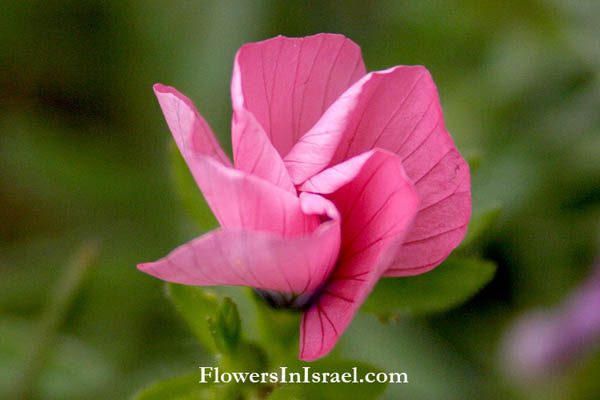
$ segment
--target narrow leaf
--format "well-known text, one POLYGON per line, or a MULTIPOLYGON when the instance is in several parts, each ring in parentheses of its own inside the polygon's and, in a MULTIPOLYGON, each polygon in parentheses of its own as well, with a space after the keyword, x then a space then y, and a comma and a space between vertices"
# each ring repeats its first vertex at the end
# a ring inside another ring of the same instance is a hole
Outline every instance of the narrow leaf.
POLYGON ((137 393, 131 400, 186 400, 210 398, 208 394, 211 389, 210 383, 200 383, 201 375, 200 371, 188 374, 179 376, 155 383, 137 393))
POLYGON ((218 359, 219 367, 224 371, 236 372, 240 371, 261 372, 266 371, 268 364, 268 356, 263 348, 254 343, 242 340, 232 352, 223 354, 218 359))
POLYGON ((385 320, 408 314, 424 314, 443 311, 459 305, 474 295, 491 280, 497 267, 492 262, 481 259, 455 256, 448 259, 434 270, 418 276, 381 279, 361 309, 376 315, 385 320))
POLYGON ((179 313, 187 323, 194 334, 200 342, 209 351, 214 354, 218 351, 217 350, 209 329, 207 317, 216 318, 217 314, 218 302, 216 296, 212 293, 201 288, 170 283, 166 283, 166 289, 167 295, 179 313))
POLYGON ((300 321, 302 314, 297 311, 286 309, 277 309, 270 306, 253 289, 247 288, 246 292, 255 306, 257 318, 257 325, 260 343, 270 352, 271 356, 276 358, 292 356, 296 357, 298 349, 298 337, 300 321))
POLYGON ((306 395, 303 392, 300 385, 290 384, 292 385, 287 385, 279 387, 274 389, 267 398, 269 400, 302 400, 306 399, 306 395))
MULTIPOLYGON (((39 371, 36 389, 30 398, 59 399, 80 399, 93 397, 94 393, 99 393, 119 375, 117 365, 113 365, 109 357, 99 352, 87 343, 76 338, 62 335, 58 335, 45 360, 39 371)), ((17 399, 18 393, 10 393, 11 386, 15 384, 33 345, 26 339, 32 337, 37 333, 38 325, 31 321, 9 318, 1 318, 0 326, 0 399, 17 399)))
POLYGON ((215 317, 211 316, 206 317, 210 333, 219 352, 225 354, 235 354, 240 338, 241 323, 239 313, 235 304, 229 297, 225 297, 219 307, 215 317))
POLYGON ((219 309, 217 317, 219 330, 225 344, 229 352, 233 352, 236 348, 239 342, 240 336, 241 323, 239 313, 236 305, 229 297, 225 297, 219 309))

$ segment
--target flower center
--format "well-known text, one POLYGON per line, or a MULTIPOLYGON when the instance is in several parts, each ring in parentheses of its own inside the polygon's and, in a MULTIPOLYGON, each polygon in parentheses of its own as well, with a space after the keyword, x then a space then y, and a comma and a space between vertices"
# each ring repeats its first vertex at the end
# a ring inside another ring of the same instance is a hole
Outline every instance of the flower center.
POLYGON ((261 289, 254 289, 268 304, 274 308, 296 310, 301 311, 308 308, 315 293, 309 293, 293 294, 261 289))

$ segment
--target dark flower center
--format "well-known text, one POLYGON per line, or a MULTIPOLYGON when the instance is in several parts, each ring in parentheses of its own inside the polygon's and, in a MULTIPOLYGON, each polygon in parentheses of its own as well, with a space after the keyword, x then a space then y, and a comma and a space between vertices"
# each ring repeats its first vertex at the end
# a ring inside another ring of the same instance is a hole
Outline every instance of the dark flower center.
POLYGON ((315 293, 304 293, 296 294, 260 289, 254 289, 271 307, 279 309, 286 309, 302 311, 308 308, 311 304, 315 293))

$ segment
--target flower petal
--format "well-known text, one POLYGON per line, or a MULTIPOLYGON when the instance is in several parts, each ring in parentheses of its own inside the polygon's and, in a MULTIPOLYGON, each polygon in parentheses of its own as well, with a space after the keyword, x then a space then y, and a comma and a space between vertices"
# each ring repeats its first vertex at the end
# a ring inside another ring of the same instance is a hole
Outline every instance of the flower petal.
POLYGON ((311 234, 290 238, 285 238, 264 232, 238 231, 231 231, 220 228, 210 232, 179 247, 164 258, 155 262, 137 265, 139 269, 162 280, 189 285, 238 285, 295 294, 311 293, 323 284, 336 261, 340 244, 339 219, 325 222, 311 234))
MULTIPOLYGON (((338 188, 328 196, 338 208, 342 216, 342 243, 338 262, 327 283, 314 303, 303 316, 300 343, 300 358, 304 360, 313 360, 323 356, 331 350, 352 319, 355 313, 391 262, 418 208, 418 195, 405 174, 399 157, 386 151, 376 150, 360 158, 362 165, 354 160, 349 161, 354 169, 353 173, 348 173, 345 181, 337 184, 338 188)), ((350 172, 351 167, 345 166, 345 170, 350 172)))
POLYGON ((170 130, 181 153, 192 171, 198 167, 193 164, 193 155, 206 155, 218 160, 225 165, 231 165, 230 161, 223 151, 212 131, 210 127, 204 119, 198 112, 191 100, 179 92, 175 88, 156 83, 153 88, 158 100, 170 130))
POLYGON ((408 98, 413 94, 414 78, 404 73, 418 71, 415 67, 394 67, 386 70, 372 72, 364 76, 339 97, 309 132, 304 135, 284 158, 294 184, 300 184, 327 166, 333 166, 359 154, 377 147, 396 152, 397 148, 387 143, 395 138, 400 141, 411 132, 400 124, 415 119, 414 112, 408 107, 415 102, 408 98))
POLYGON ((399 250, 396 259, 386 276, 402 276, 419 274, 431 269, 443 261, 464 237, 471 212, 470 177, 468 166, 456 149, 452 140, 445 128, 436 87, 428 71, 421 66, 409 67, 402 66, 376 73, 378 85, 373 88, 368 101, 364 103, 361 119, 352 129, 346 132, 333 159, 334 163, 373 147, 379 147, 395 152, 400 156, 407 175, 413 181, 421 199, 421 208, 403 246, 399 250))
POLYGON ((298 140, 284 159, 285 164, 294 184, 300 184, 329 165, 345 133, 350 125, 355 122, 360 111, 362 97, 368 92, 368 87, 372 85, 372 73, 361 79, 342 94, 326 111, 313 127, 298 140))
MULTIPOLYGON (((360 98, 356 106, 352 111, 352 119, 343 133, 343 138, 331 163, 333 165, 370 149, 378 147, 397 153, 404 160, 420 147, 432 140, 447 150, 452 142, 443 126, 442 115, 436 88, 428 71, 422 66, 396 66, 386 70, 371 72, 362 79, 369 84, 363 84, 363 89, 359 94, 360 98)), ((416 170, 405 165, 406 173, 413 179, 418 170, 427 171, 420 168, 416 170)), ((416 162, 424 162, 420 157, 411 159, 416 162)))
POLYGON ((292 183, 286 168, 281 157, 277 151, 272 145, 263 129, 251 113, 242 108, 234 112, 232 123, 232 140, 234 152, 234 163, 236 168, 266 180, 296 195, 296 189, 292 183))
POLYGON ((354 179, 360 172, 365 163, 372 157, 377 150, 372 150, 351 158, 342 163, 333 166, 312 177, 299 186, 299 191, 308 192, 323 194, 331 194, 354 179))
POLYGON ((412 227, 402 246, 398 251, 394 262, 386 272, 386 276, 406 276, 415 275, 429 271, 441 263, 462 240, 466 232, 471 213, 470 174, 467 164, 456 150, 452 149, 425 175, 415 182, 415 186, 419 192, 422 202, 412 227))
POLYGON ((274 146, 282 156, 287 154, 298 138, 310 129, 334 100, 365 73, 365 69, 360 49, 355 43, 341 35, 333 34, 319 34, 302 38, 289 38, 281 36, 264 41, 245 45, 239 50, 235 58, 232 82, 232 101, 234 110, 245 108, 251 112, 261 124, 274 146))
POLYGON ((308 215, 302 211, 300 201, 297 196, 270 183, 245 172, 229 168, 209 157, 201 156, 195 156, 192 162, 199 167, 192 171, 194 177, 206 200, 222 227, 229 229, 239 229, 257 231, 265 231, 281 235, 285 237, 291 237, 312 232, 319 224, 319 218, 314 215, 308 215))
MULTIPOLYGON (((412 275, 424 272, 438 265, 460 243, 466 231, 471 209, 469 172, 467 164, 457 151, 445 127, 436 87, 428 71, 420 66, 399 66, 387 70, 370 73, 355 84, 340 97, 341 106, 336 101, 315 126, 315 130, 328 116, 334 120, 327 123, 344 130, 332 129, 321 139, 340 145, 320 146, 320 158, 306 151, 304 156, 293 156, 297 160, 302 157, 306 164, 302 168, 289 164, 287 156, 285 161, 294 182, 309 178, 321 168, 332 148, 337 147, 329 165, 334 165, 372 148, 382 148, 400 155, 407 175, 413 181, 421 199, 421 208, 413 226, 406 239, 407 243, 400 249, 396 261, 387 275, 392 276, 412 275), (351 93, 357 99, 354 103, 348 100, 351 93), (332 113, 337 107, 340 112, 332 113)), ((315 138, 309 138, 309 142, 316 142, 315 138)), ((306 136, 314 134, 312 129, 306 136)), ((317 183, 324 184, 324 178, 317 183)), ((300 147, 304 138, 296 146, 300 147)), ((316 182, 313 177, 312 186, 316 182)))

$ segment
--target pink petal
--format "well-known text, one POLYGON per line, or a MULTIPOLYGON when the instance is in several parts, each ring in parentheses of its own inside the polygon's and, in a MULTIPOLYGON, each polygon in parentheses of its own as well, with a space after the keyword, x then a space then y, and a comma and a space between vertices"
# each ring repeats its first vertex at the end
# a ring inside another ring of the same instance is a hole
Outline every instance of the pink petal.
POLYGON ((471 213, 470 174, 467 164, 455 149, 451 149, 431 170, 416 181, 415 185, 422 199, 422 203, 414 223, 402 246, 398 251, 395 261, 386 272, 386 276, 406 276, 415 275, 429 271, 441 263, 462 240, 466 232, 471 213))
MULTIPOLYGON (((386 138, 391 135, 381 135, 381 130, 385 131, 396 113, 402 117, 403 107, 406 99, 402 97, 403 91, 407 91, 410 85, 399 86, 397 77, 404 67, 395 67, 387 70, 372 72, 364 76, 339 97, 309 132, 304 135, 284 158, 286 165, 294 183, 300 184, 326 167, 338 164, 356 155, 377 147, 392 151, 396 150, 389 146, 377 144, 377 137, 386 138)), ((401 139, 402 130, 392 129, 392 133, 401 139)))
POLYGON ((332 202, 317 194, 311 193, 303 192, 299 194, 301 209, 305 214, 314 215, 318 215, 322 217, 326 217, 335 220, 339 220, 340 218, 339 212, 336 207, 332 202))
POLYGON ((158 100, 170 130, 181 153, 192 171, 198 167, 193 164, 193 155, 204 155, 209 156, 217 160, 226 165, 231 165, 230 161, 221 148, 210 127, 207 123, 197 111, 191 100, 179 92, 174 88, 156 83, 153 88, 158 100))
POLYGON ((363 98, 372 82, 373 75, 369 74, 361 79, 342 94, 327 110, 312 128, 297 141, 288 154, 284 157, 284 161, 294 184, 300 184, 329 165, 345 133, 351 125, 357 123, 363 98))
POLYGON ((402 162, 408 176, 413 181, 421 199, 421 208, 403 246, 399 250, 395 262, 386 276, 401 276, 418 274, 431 269, 443 261, 464 237, 471 212, 470 187, 470 176, 467 164, 457 151, 452 140, 445 128, 436 87, 428 71, 421 66, 411 67, 397 67, 378 73, 377 86, 373 88, 369 100, 365 102, 360 121, 353 129, 347 131, 333 159, 334 163, 373 147, 379 147, 395 152, 402 158, 402 162))
MULTIPOLYGON (((397 153, 404 160, 421 146, 427 144, 431 140, 442 147, 442 155, 453 144, 444 128, 437 91, 429 72, 422 66, 397 66, 386 70, 369 73, 363 80, 369 82, 363 85, 358 104, 352 112, 352 121, 347 126, 342 139, 331 164, 336 164, 365 151, 378 147, 397 153)), ((405 165, 406 172, 412 180, 417 172, 405 165)))
MULTIPOLYGON (((336 101, 316 125, 315 129, 338 107, 340 112, 331 114, 330 126, 335 126, 336 120, 343 131, 333 129, 321 138, 332 143, 339 143, 329 165, 334 165, 372 148, 382 148, 396 153, 400 156, 407 175, 413 181, 421 199, 421 210, 417 216, 413 227, 406 238, 407 242, 399 251, 397 259, 388 275, 393 276, 411 275, 423 272, 436 266, 459 244, 465 234, 470 214, 470 183, 468 166, 456 149, 450 136, 444 126, 443 117, 435 84, 427 70, 419 66, 413 67, 401 66, 368 74, 346 91, 340 98, 341 106, 336 101), (357 98, 355 102, 347 101, 350 93, 357 98)), ((293 156, 299 166, 289 164, 287 156, 285 160, 293 180, 297 184, 320 170, 334 145, 326 146, 321 144, 322 150, 317 156, 306 151, 305 156, 293 156)), ((313 178, 300 188, 309 190, 310 185, 324 185, 329 178, 322 177, 318 182, 313 178)), ((301 146, 303 137, 296 146, 301 146)), ((330 171, 331 174, 341 171, 330 171)), ((317 141, 310 137, 311 142, 317 141)))
POLYGON ((326 222, 311 234, 292 238, 285 238, 262 232, 215 230, 179 247, 164 258, 155 262, 137 265, 139 269, 162 280, 189 285, 238 285, 296 294, 310 293, 322 285, 336 261, 340 244, 339 219, 326 222))
POLYGON ((361 156, 362 164, 353 159, 349 161, 351 167, 345 165, 346 177, 345 184, 336 183, 337 189, 328 196, 338 208, 342 216, 342 243, 339 260, 325 287, 313 305, 303 316, 300 343, 300 358, 304 360, 313 360, 323 356, 331 350, 381 275, 385 272, 413 219, 418 207, 418 195, 405 174, 399 157, 386 151, 376 150, 369 153, 369 157, 361 156))
POLYGON ((261 42, 244 45, 238 52, 235 59, 232 83, 232 99, 234 110, 245 108, 253 114, 262 126, 276 149, 282 155, 287 154, 299 137, 310 129, 334 100, 366 72, 362 59, 360 49, 355 43, 341 35, 331 34, 319 34, 302 38, 289 38, 281 36, 261 42))
POLYGON ((351 158, 342 163, 336 165, 327 169, 305 181, 298 189, 305 192, 310 192, 322 194, 331 194, 354 179, 360 172, 365 163, 372 157, 377 150, 372 150, 351 158))
POLYGON ((319 218, 314 215, 308 215, 302 211, 300 201, 297 196, 270 183, 245 172, 229 168, 209 157, 197 156, 192 160, 197 167, 192 173, 207 202, 222 227, 229 229, 239 229, 257 231, 266 231, 287 237, 291 237, 312 232, 319 224, 319 218))
POLYGON ((289 191, 295 195, 296 190, 290 179, 286 168, 280 155, 270 142, 263 129, 251 113, 242 108, 235 111, 232 122, 232 141, 234 152, 234 162, 236 168, 266 180, 284 189, 289 191))

